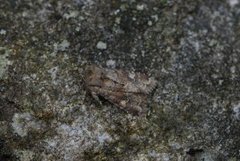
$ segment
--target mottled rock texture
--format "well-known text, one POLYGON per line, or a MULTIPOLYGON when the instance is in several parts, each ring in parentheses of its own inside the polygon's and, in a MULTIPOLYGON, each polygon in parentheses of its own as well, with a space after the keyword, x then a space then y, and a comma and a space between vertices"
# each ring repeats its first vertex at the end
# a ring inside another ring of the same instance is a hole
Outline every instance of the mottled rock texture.
POLYGON ((7 1, 1 0, 0 5, 0 160, 37 160, 69 161, 110 160, 143 161, 147 160, 170 161, 189 161, 196 160, 215 161, 226 160, 235 161, 240 160, 240 43, 240 2, 233 0, 107 0, 11 0, 7 1), (85 67, 90 64, 95 64, 103 67, 118 68, 134 72, 150 73, 157 81, 157 87, 154 94, 148 104, 148 113, 146 117, 137 117, 127 113, 107 102, 99 104, 87 93, 84 87, 83 75, 85 67))

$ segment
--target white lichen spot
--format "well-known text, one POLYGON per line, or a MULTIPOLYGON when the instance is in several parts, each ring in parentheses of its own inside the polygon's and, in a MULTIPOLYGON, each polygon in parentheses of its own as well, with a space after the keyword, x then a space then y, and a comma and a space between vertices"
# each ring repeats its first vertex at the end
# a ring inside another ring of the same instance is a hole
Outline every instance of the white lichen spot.
POLYGON ((148 158, 147 154, 137 154, 137 157, 130 160, 135 161, 148 161, 149 160, 149 156, 148 158))
POLYGON ((210 39, 209 46, 211 46, 211 47, 217 44, 218 43, 217 40, 213 39, 211 41, 210 39))
POLYGON ((5 35, 6 34, 6 30, 2 29, 0 29, 0 35, 5 35))
POLYGON ((100 144, 105 144, 103 143, 108 142, 112 141, 112 137, 106 132, 97 136, 97 139, 100 144))
POLYGON ((115 19, 115 23, 118 24, 122 23, 121 22, 121 17, 116 17, 115 19))
POLYGON ((107 67, 115 68, 116 66, 116 61, 111 59, 109 60, 107 60, 106 63, 107 67))
POLYGON ((219 77, 220 76, 216 74, 212 74, 211 77, 214 79, 218 79, 219 77))
POLYGON ((237 77, 236 70, 236 66, 232 66, 230 69, 231 74, 231 78, 234 79, 237 77))
POLYGON ((148 26, 152 26, 153 22, 152 24, 152 21, 149 20, 148 22, 148 26))
POLYGON ((42 122, 37 120, 29 113, 15 113, 12 119, 12 127, 15 133, 22 137, 27 136, 28 132, 31 131, 38 131, 45 127, 45 124, 42 122))
POLYGON ((127 9, 126 5, 124 4, 123 3, 120 7, 121 12, 122 11, 126 11, 127 9))
POLYGON ((170 161, 170 159, 169 154, 165 153, 159 153, 154 150, 149 150, 148 153, 142 153, 136 154, 138 155, 131 160, 136 161, 146 161, 150 160, 159 161, 170 161))
POLYGON ((54 43, 53 47, 54 45, 54 50, 55 52, 60 51, 65 51, 68 47, 69 49, 70 43, 66 40, 64 40, 60 43, 54 43))
POLYGON ((231 7, 233 7, 237 5, 238 3, 239 5, 239 0, 229 0, 227 1, 231 7))
POLYGON ((195 51, 198 52, 199 52, 200 46, 199 42, 197 41, 196 40, 193 44, 195 48, 195 51))
POLYGON ((133 53, 129 55, 131 56, 130 57, 134 59, 136 59, 138 56, 138 54, 133 53))
POLYGON ((76 18, 78 16, 79 12, 77 11, 71 11, 68 13, 66 13, 62 16, 67 19, 67 20, 71 18, 76 18))
POLYGON ((29 150, 15 150, 14 153, 17 157, 19 161, 32 161, 34 158, 34 154, 35 156, 34 152, 33 152, 29 150))
POLYGON ((176 150, 181 148, 182 147, 178 142, 172 141, 174 142, 169 142, 169 145, 171 148, 176 150))
POLYGON ((127 102, 124 100, 123 100, 119 103, 124 107, 125 107, 127 102))
POLYGON ((46 139, 45 141, 46 145, 45 144, 46 149, 48 152, 53 154, 57 153, 57 157, 62 159, 63 160, 78 160, 83 154, 86 149, 94 147, 95 150, 102 147, 105 143, 111 142, 113 140, 111 136, 108 132, 107 133, 104 126, 103 128, 103 124, 87 113, 86 115, 82 116, 80 116, 74 121, 71 124, 59 123, 58 124, 55 130, 56 130, 56 135, 51 138, 46 139))
POLYGON ((52 74, 51 75, 52 81, 53 79, 53 84, 56 85, 58 84, 57 79, 57 74, 59 70, 60 69, 56 66, 57 67, 54 67, 48 70, 48 73, 52 74))
POLYGON ((99 41, 96 46, 98 50, 99 49, 102 50, 107 49, 107 44, 101 41, 99 41))
POLYGON ((149 156, 152 158, 154 158, 154 160, 159 161, 170 161, 170 157, 168 153, 159 153, 154 150, 152 150, 148 152, 149 156))
POLYGON ((144 4, 138 4, 136 7, 136 9, 140 11, 144 10, 144 4))
POLYGON ((157 22, 159 18, 158 19, 158 15, 152 15, 151 18, 156 22, 157 22))
POLYGON ((78 33, 80 31, 80 27, 76 27, 75 29, 78 33))
POLYGON ((83 2, 85 6, 89 6, 89 7, 95 4, 95 1, 93 0, 85 0, 83 1, 81 0, 81 4, 83 2))
POLYGON ((233 115, 235 119, 240 120, 240 103, 234 106, 233 106, 232 110, 233 108, 233 115))
POLYGON ((113 11, 114 15, 116 15, 120 13, 120 9, 115 10, 114 13, 113 11))
POLYGON ((130 77, 128 78, 135 79, 136 74, 132 72, 131 73, 130 72, 128 76, 130 77))

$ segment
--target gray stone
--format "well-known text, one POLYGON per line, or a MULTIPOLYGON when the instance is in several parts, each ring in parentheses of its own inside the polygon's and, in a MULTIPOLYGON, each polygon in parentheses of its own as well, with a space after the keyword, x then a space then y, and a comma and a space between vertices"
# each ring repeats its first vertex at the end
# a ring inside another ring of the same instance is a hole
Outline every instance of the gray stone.
POLYGON ((16 158, 23 160, 116 160, 177 160, 181 161, 200 160, 240 160, 239 148, 240 142, 239 109, 240 105, 240 57, 239 2, 234 0, 219 1, 199 0, 154 0, 141 2, 134 0, 111 1, 76 0, 72 1, 47 1, 43 3, 39 1, 1 1, 0 44, 0 124, 1 130, 0 135, 0 160, 16 160, 16 158), (158 85, 153 95, 149 96, 148 113, 147 117, 137 117, 127 113, 108 102, 103 100, 99 103, 93 100, 86 90, 84 83, 84 77, 85 67, 90 64, 96 64, 104 67, 122 69, 129 71, 145 72, 156 78, 158 85))

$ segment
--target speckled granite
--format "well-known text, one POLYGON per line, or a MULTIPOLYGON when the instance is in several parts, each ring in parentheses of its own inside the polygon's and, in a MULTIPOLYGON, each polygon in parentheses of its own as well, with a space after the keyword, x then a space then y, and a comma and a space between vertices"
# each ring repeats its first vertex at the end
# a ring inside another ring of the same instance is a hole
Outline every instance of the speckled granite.
POLYGON ((0 160, 40 161, 59 160, 73 161, 106 160, 116 161, 120 160, 133 161, 218 161, 223 160, 236 161, 240 160, 240 31, 240 2, 233 0, 210 1, 206 0, 113 0, 65 0, 61 1, 51 0, 0 1, 0 160), (157 79, 158 85, 149 103, 148 115, 144 117, 133 116, 105 101, 100 105, 85 91, 83 80, 83 74, 87 64, 95 64, 110 68, 120 68, 131 71, 136 71, 149 73, 157 79))

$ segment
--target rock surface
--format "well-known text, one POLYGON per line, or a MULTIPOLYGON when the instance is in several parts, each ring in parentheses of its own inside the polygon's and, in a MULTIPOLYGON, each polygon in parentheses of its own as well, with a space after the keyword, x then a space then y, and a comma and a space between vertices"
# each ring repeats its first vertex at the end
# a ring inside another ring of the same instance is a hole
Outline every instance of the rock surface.
POLYGON ((78 160, 120 160, 143 161, 147 160, 170 161, 174 160, 183 161, 199 160, 212 161, 226 160, 235 161, 240 160, 240 53, 240 3, 235 0, 212 1, 206 0, 128 0, 105 0, 101 1, 89 0, 65 0, 61 1, 53 0, 26 0, 20 1, 12 0, 10 1, 1 1, 0 6, 0 131, 0 160, 61 160, 73 161, 78 160), (101 105, 96 102, 86 92, 83 82, 83 73, 87 64, 96 64, 105 67, 121 68, 126 70, 151 73, 158 81, 158 86, 149 104, 148 117, 135 117, 106 102, 101 105))

